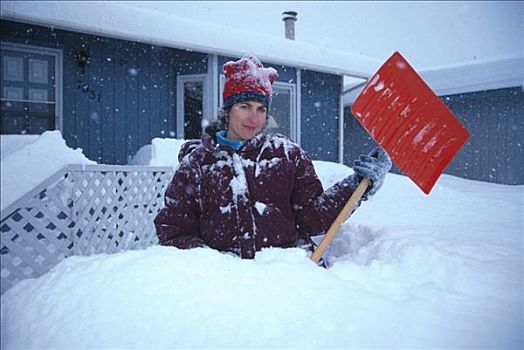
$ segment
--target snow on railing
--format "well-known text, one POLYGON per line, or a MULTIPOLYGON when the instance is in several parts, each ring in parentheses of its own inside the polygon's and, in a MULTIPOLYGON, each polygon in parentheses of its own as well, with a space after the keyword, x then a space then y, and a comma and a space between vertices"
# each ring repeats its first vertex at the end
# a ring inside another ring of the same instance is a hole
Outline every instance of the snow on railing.
POLYGON ((97 165, 69 165, 56 173, 31 191, 1 212, 0 232, 1 236, 1 289, 2 293, 23 279, 41 276, 66 257, 73 255, 84 255, 100 253, 113 253, 125 250, 145 248, 158 242, 153 223, 154 217, 163 205, 163 195, 172 175, 173 167, 97 165))

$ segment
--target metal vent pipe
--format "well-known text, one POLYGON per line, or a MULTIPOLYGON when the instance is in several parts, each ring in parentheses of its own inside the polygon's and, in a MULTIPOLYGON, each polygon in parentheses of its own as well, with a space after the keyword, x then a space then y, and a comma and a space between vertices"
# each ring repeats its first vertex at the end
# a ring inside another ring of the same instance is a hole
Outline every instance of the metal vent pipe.
POLYGON ((285 38, 291 40, 295 40, 295 21, 297 21, 297 12, 293 11, 286 11, 282 13, 282 20, 284 21, 285 25, 285 38))

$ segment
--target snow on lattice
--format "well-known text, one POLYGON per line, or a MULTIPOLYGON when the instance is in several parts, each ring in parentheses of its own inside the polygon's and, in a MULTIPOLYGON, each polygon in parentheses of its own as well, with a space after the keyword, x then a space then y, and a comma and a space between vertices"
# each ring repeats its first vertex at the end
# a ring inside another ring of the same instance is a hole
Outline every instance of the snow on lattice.
POLYGON ((20 198, 29 192, 36 186, 62 168, 67 164, 97 164, 86 158, 81 149, 72 149, 68 147, 60 132, 56 130, 54 131, 47 131, 39 135, 0 135, 2 151, 1 158, 2 165, 0 169, 0 182, 2 190, 2 195, 0 198, 0 210, 3 210, 20 198), (36 167, 39 171, 34 171, 36 167))
POLYGON ((58 172, 32 191, 1 213, 1 269, 2 293, 22 279, 41 276, 60 261, 69 256, 102 253, 114 253, 124 250, 145 248, 158 242, 152 220, 162 205, 163 195, 172 174, 172 167, 140 167, 97 165, 71 165, 58 172))

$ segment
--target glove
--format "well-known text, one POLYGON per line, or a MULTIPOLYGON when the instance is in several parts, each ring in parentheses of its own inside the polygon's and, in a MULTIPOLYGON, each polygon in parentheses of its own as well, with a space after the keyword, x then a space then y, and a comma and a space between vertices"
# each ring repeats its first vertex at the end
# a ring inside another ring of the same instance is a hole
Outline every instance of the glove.
POLYGON ((391 159, 384 149, 377 147, 367 155, 361 155, 354 163, 353 169, 354 173, 351 180, 353 189, 355 189, 363 178, 368 178, 371 182, 361 199, 365 200, 374 195, 381 187, 384 181, 386 175, 392 167, 392 163, 391 159))

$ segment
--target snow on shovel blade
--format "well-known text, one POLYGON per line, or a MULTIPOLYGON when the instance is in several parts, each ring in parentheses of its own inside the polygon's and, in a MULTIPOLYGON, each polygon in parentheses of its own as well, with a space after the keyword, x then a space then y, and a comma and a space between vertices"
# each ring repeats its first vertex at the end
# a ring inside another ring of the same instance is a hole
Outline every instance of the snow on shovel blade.
POLYGON ((396 51, 381 67, 368 82, 350 109, 353 114, 381 147, 385 149, 397 165, 424 193, 428 194, 441 174, 459 150, 469 137, 468 131, 400 54, 396 51))

